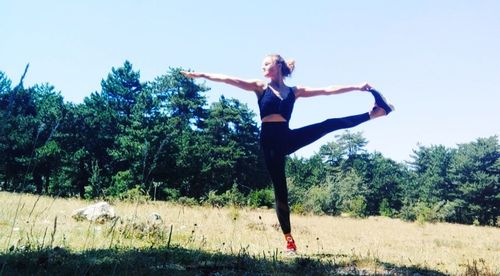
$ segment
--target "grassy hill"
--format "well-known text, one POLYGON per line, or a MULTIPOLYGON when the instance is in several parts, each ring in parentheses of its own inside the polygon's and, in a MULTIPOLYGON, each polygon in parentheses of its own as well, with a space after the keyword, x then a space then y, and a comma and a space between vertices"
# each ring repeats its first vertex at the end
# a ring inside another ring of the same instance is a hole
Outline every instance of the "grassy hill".
POLYGON ((410 223, 382 217, 372 217, 365 219, 323 216, 304 216, 292 215, 292 230, 300 251, 297 256, 288 256, 283 252, 284 242, 274 211, 266 209, 216 208, 201 206, 185 206, 162 202, 111 202, 119 218, 113 221, 101 224, 86 221, 78 222, 71 218, 72 211, 94 202, 72 199, 66 199, 0 192, 0 275, 19 274, 163 274, 170 273, 183 274, 204 273, 239 274, 243 273, 272 274, 419 274, 440 275, 444 274, 493 275, 500 273, 500 228, 482 227, 440 223, 432 224, 410 223), (162 216, 162 221, 153 222, 149 219, 154 212, 162 216))

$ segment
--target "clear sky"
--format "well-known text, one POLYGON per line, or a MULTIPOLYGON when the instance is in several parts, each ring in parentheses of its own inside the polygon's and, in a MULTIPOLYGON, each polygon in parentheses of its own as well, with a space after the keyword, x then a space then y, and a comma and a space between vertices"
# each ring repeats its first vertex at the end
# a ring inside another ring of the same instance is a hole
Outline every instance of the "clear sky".
MULTIPOLYGON (((27 62, 31 64, 24 85, 48 82, 56 87, 67 101, 79 103, 92 92, 100 90, 100 82, 111 70, 129 60, 141 74, 141 81, 149 81, 167 72, 169 67, 183 67, 198 71, 222 73, 250 79, 262 78, 260 68, 263 57, 269 53, 277 53, 296 60, 296 69, 288 84, 318 87, 369 82, 395 104, 397 111, 386 117, 357 127, 352 131, 361 131, 370 143, 366 146, 370 152, 377 151, 397 161, 410 160, 410 155, 419 143, 426 146, 440 144, 451 147, 500 133, 500 0, 443 0, 399 1, 395 0, 365 1, 286 1, 282 0, 224 1, 97 0, 73 1, 1 0, 0 5, 0 68, 16 85, 27 62)), ((373 100, 368 93, 355 92, 335 96, 301 99, 297 101, 290 125, 294 128, 326 119, 365 112, 372 108, 373 100)), ((224 85, 206 82, 212 89, 207 95, 210 102, 217 100, 221 94, 239 99, 257 113, 256 95, 224 85)), ((331 134, 296 153, 307 158, 335 137, 331 134)))

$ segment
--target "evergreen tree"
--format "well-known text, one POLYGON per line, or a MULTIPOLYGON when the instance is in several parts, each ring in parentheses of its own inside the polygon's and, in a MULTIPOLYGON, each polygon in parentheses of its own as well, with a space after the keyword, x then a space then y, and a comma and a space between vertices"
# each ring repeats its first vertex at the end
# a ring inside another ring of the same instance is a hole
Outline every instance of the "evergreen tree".
POLYGON ((4 72, 0 71, 0 95, 6 94, 10 92, 11 90, 11 81, 6 75, 4 72))
MULTIPOLYGON (((2 117, 0 131, 0 166, 3 172, 3 189, 19 191, 34 191, 33 187, 29 185, 29 181, 33 168, 33 161, 35 148, 40 134, 43 127, 37 124, 36 115, 36 107, 32 89, 25 89, 22 82, 13 89, 0 94, 0 108, 2 117)), ((8 87, 9 81, 4 78, 2 82, 4 88, 8 87)))
POLYGON ((457 187, 459 194, 454 201, 453 207, 455 207, 453 220, 460 222, 471 223, 475 220, 481 224, 497 225, 500 214, 500 148, 497 135, 487 138, 480 138, 473 142, 459 145, 450 165, 450 172, 453 185, 457 187))
POLYGON ((364 171, 365 178, 368 186, 368 190, 366 195, 368 212, 373 215, 380 214, 383 212, 387 215, 395 215, 397 210, 399 210, 402 206, 402 200, 403 192, 409 172, 405 166, 383 156, 381 153, 375 152, 369 156, 367 164, 364 171))
POLYGON ((162 198, 172 191, 178 191, 184 196, 202 195, 201 191, 195 183, 201 183, 200 174, 204 151, 205 153, 203 134, 203 122, 207 116, 206 105, 206 100, 202 93, 206 92, 208 88, 198 85, 180 74, 181 68, 170 68, 166 74, 156 78, 150 85, 154 103, 154 112, 156 120, 154 130, 159 138, 153 160, 156 160, 154 168, 151 172, 150 178, 160 185, 162 191, 168 192, 158 195, 162 198))
POLYGON ((34 95, 34 99, 36 107, 36 122, 39 127, 39 131, 34 157, 32 174, 37 193, 41 193, 45 189, 45 193, 49 193, 49 187, 51 178, 54 172, 57 172, 60 168, 62 148, 61 148, 58 140, 60 124, 64 118, 66 108, 62 97, 59 92, 54 91, 54 87, 48 84, 36 85, 32 88, 34 95))
POLYGON ((7 107, 6 100, 11 90, 11 80, 3 73, 5 72, 0 71, 0 186, 5 188, 6 184, 6 178, 5 167, 6 163, 5 160, 7 157, 7 146, 5 137, 7 132, 7 107))
POLYGON ((412 169, 418 174, 418 182, 419 200, 426 202, 432 205, 442 200, 450 200, 456 197, 456 187, 452 183, 449 177, 448 172, 454 154, 454 150, 453 150, 440 145, 428 147, 422 146, 415 150, 412 156, 413 160, 410 164, 412 169))
POLYGON ((205 185, 216 191, 225 191, 230 189, 236 183, 240 188, 244 187, 247 192, 254 188, 264 188, 268 183, 262 162, 259 155, 260 151, 258 139, 258 129, 253 118, 255 114, 249 110, 247 106, 234 99, 227 99, 222 96, 219 101, 211 105, 209 111, 209 115, 205 122, 205 128, 204 135, 207 145, 204 152, 205 157, 202 171, 205 185))

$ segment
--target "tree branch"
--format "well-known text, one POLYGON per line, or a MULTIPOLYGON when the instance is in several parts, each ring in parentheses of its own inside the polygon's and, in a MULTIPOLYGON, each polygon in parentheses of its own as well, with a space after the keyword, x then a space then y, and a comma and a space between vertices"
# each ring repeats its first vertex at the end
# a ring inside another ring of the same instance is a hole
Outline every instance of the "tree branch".
POLYGON ((28 63, 25 68, 24 73, 22 74, 19 84, 13 89, 15 90, 23 87, 23 81, 26 75, 30 64, 28 63))

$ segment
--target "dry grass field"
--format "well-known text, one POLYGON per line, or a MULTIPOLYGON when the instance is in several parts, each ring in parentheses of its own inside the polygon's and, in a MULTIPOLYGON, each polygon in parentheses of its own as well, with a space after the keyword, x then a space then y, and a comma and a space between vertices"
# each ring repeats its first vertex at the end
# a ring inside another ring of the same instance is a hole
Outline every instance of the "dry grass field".
MULTIPOLYGON (((170 246, 198 252, 209 252, 231 256, 245 254, 255 259, 284 260, 291 259, 283 252, 284 240, 279 229, 274 211, 266 209, 216 208, 200 206, 185 206, 162 202, 111 202, 120 219, 102 224, 76 221, 70 217, 73 210, 89 205, 94 202, 72 199, 66 199, 0 192, 0 258, 16 252, 41 250, 45 248, 63 248, 72 252, 116 248, 143 249, 170 246), (162 216, 162 222, 154 225, 147 220, 154 212, 162 216)), ((378 273, 391 274, 389 267, 413 267, 444 274, 461 275, 487 274, 496 275, 500 274, 500 228, 470 226, 440 223, 432 224, 418 224, 382 217, 372 217, 365 219, 323 216, 306 216, 292 215, 292 230, 298 246, 300 260, 317 260, 323 263, 346 266, 355 263, 357 273, 374 274, 378 273)), ((0 260, 1 271, 8 271, 9 264, 6 260, 2 265, 0 260)))

